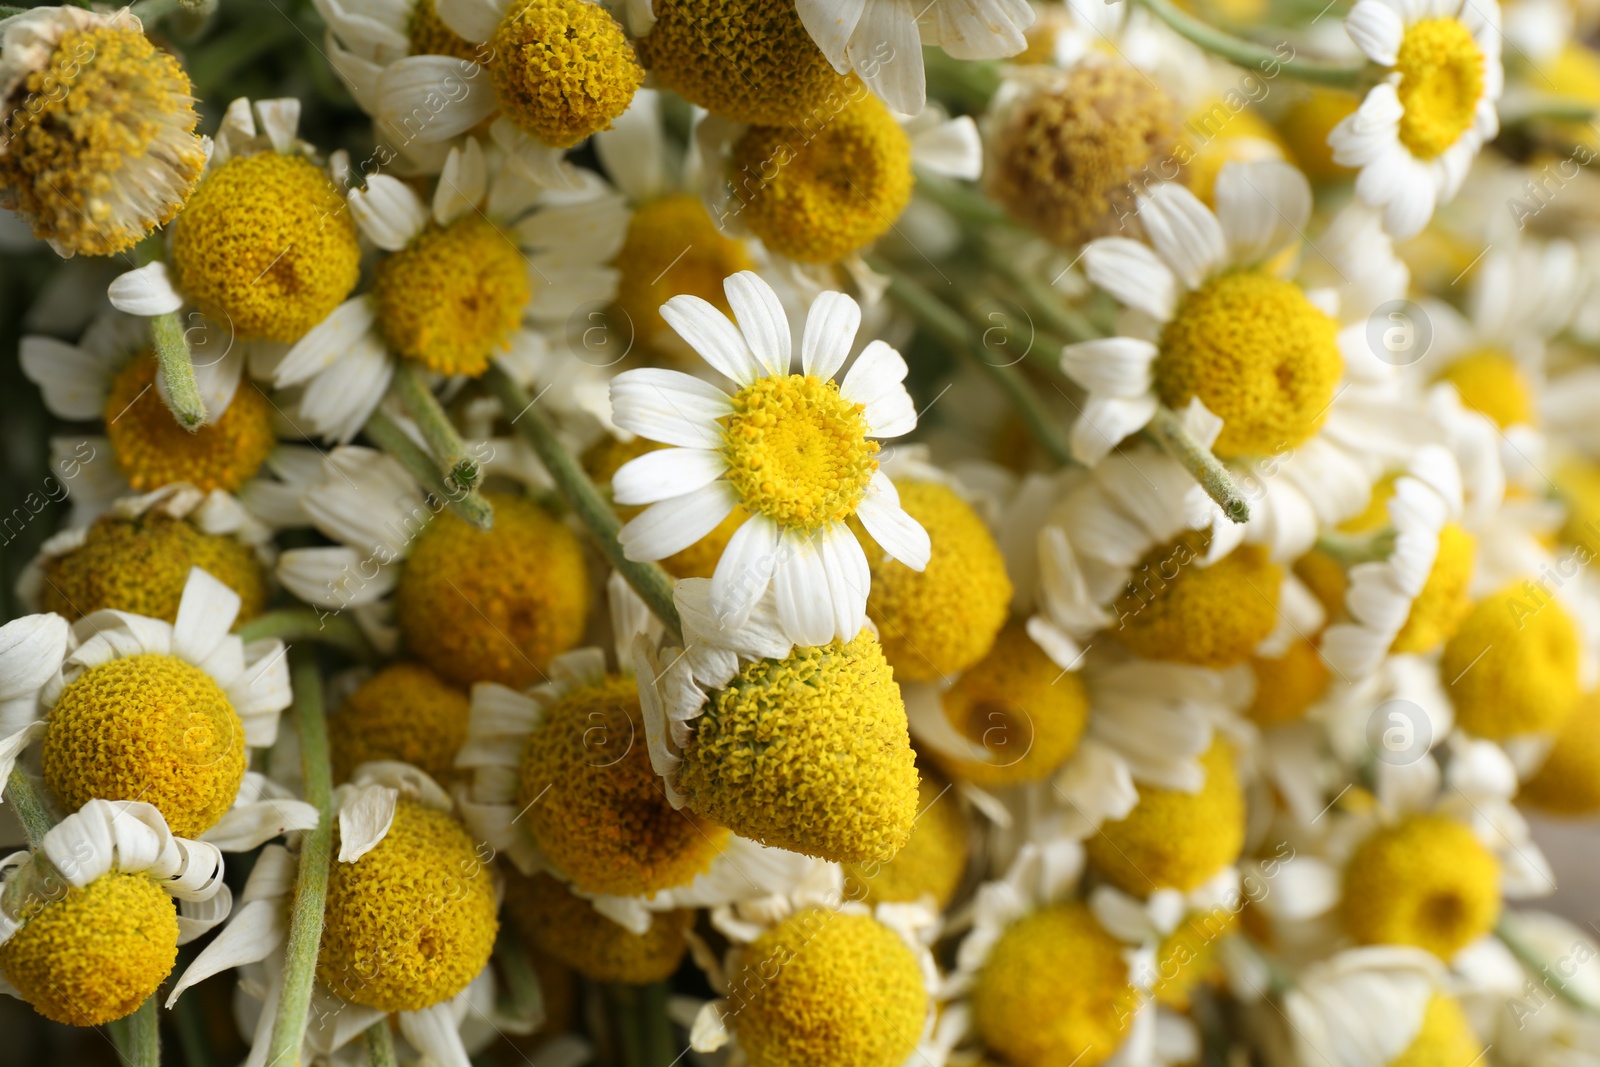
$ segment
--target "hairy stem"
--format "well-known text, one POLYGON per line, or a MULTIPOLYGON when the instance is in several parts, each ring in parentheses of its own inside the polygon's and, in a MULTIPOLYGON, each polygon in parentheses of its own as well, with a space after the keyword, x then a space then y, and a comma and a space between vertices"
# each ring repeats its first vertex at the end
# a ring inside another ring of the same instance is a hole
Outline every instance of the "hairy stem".
POLYGON ((199 390, 183 325, 174 311, 151 319, 151 335, 166 403, 179 424, 191 432, 198 430, 205 420, 206 412, 199 390))
POLYGON ((1248 522, 1250 514, 1249 504, 1230 473, 1207 447, 1202 445, 1185 430, 1178 415, 1161 405, 1145 428, 1148 435, 1189 472, 1230 520, 1236 523, 1248 522))
POLYGON ((428 447, 444 476, 445 484, 463 492, 472 490, 482 478, 482 472, 478 463, 467 455, 465 444, 438 400, 408 360, 398 360, 393 382, 396 393, 421 432, 428 447))
POLYGON ((44 837, 54 824, 54 820, 35 787, 33 780, 19 767, 15 767, 11 772, 4 791, 5 797, 9 799, 27 837, 29 845, 35 848, 40 847, 44 837))
POLYGON ((396 459, 426 490, 445 502, 457 515, 477 528, 487 530, 493 526, 493 510, 490 504, 475 491, 467 491, 449 486, 431 456, 411 439, 400 426, 381 411, 375 411, 364 426, 364 433, 381 449, 396 459))
POLYGON ((380 658, 363 631, 350 619, 334 611, 322 611, 309 607, 293 607, 269 611, 239 626, 238 634, 244 642, 273 637, 280 638, 287 644, 303 641, 313 641, 333 647, 364 663, 376 663, 380 658))

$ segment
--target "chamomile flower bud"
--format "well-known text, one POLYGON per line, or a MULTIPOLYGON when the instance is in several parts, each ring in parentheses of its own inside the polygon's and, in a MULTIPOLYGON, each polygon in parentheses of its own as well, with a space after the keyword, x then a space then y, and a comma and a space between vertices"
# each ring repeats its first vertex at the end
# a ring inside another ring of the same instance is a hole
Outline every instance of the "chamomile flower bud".
POLYGON ((1345 931, 1359 943, 1414 945, 1447 960, 1492 929, 1501 911, 1500 866, 1491 852, 1461 822, 1438 816, 1419 814, 1373 832, 1356 850, 1345 867, 1340 917, 1345 931))
POLYGON ((495 58, 487 66, 502 113, 520 128, 556 148, 572 147, 596 132, 611 128, 612 121, 625 112, 644 75, 621 24, 600 4, 585 0, 521 0, 509 6, 488 43, 495 58))
POLYGON ((1473 735, 1494 740, 1558 729, 1575 707, 1580 695, 1579 670, 1580 643, 1576 624, 1561 603, 1538 590, 1512 584, 1474 604, 1451 639, 1445 645, 1439 664, 1440 676, 1448 685, 1458 725, 1473 735))
POLYGON ((38 7, 0 23, 0 100, 7 118, 0 146, 0 203, 15 211, 61 254, 109 255, 129 250, 155 228, 172 221, 192 193, 206 161, 206 146, 193 131, 198 122, 190 80, 176 58, 149 42, 138 17, 125 9, 108 15, 74 7, 38 7))
POLYGON ((912 832, 904 847, 889 862, 845 865, 845 898, 868 904, 914 902, 930 897, 941 910, 950 902, 962 879, 969 854, 969 831, 958 801, 947 784, 925 774, 920 781, 918 795, 919 813, 912 832))
POLYGON ((595 981, 646 984, 667 979, 677 970, 688 948, 685 934, 693 925, 694 911, 683 909, 652 913, 650 929, 639 935, 595 910, 591 902, 575 895, 557 879, 541 872, 530 877, 508 876, 506 899, 507 915, 527 939, 543 954, 595 981))
POLYGON ((1535 773, 1522 785, 1517 798, 1547 811, 1568 816, 1587 815, 1600 810, 1600 705, 1594 692, 1585 696, 1557 733, 1550 751, 1535 773))
POLYGON ((1266 547, 1246 543, 1211 565, 1202 565, 1210 534, 1192 530, 1171 542, 1154 547, 1141 561, 1114 608, 1120 623, 1112 632, 1133 653, 1147 659, 1169 660, 1219 669, 1243 662, 1276 627, 1283 568, 1272 562, 1266 547))
POLYGON ((403 661, 389 664, 361 684, 327 722, 334 781, 345 782, 360 764, 382 760, 400 761, 418 767, 435 780, 448 785, 458 776, 452 760, 466 738, 470 703, 467 694, 420 664, 403 661))

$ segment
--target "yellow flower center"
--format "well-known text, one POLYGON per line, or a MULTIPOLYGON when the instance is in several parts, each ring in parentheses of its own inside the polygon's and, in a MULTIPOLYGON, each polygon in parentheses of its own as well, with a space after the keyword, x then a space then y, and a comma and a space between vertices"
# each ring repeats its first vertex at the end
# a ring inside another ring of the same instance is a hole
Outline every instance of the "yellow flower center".
POLYGON ((1141 784, 1139 802, 1126 818, 1105 824, 1100 832, 1086 841, 1087 858, 1110 882, 1132 895, 1145 896, 1159 888, 1195 889, 1237 860, 1243 845, 1245 825, 1244 799, 1234 763, 1233 748, 1219 738, 1199 760, 1206 776, 1204 786, 1195 794, 1141 784))
POLYGON ((1593 555, 1600 555, 1600 465, 1585 460, 1573 459, 1565 462, 1558 468, 1555 480, 1559 494, 1567 509, 1567 517, 1559 539, 1564 543, 1581 547, 1593 555))
POLYGON ((64 688, 50 715, 42 749, 44 779, 69 812, 94 799, 144 801, 160 809, 174 835, 195 839, 216 824, 235 800, 246 769, 247 753, 242 723, 223 690, 207 672, 167 654, 144 654, 114 659, 93 668, 64 688))
POLYGON ((480 61, 484 50, 479 46, 462 38, 449 28, 437 14, 436 0, 417 0, 405 29, 412 55, 441 55, 474 62, 480 61))
POLYGON ((769 517, 783 527, 814 531, 853 516, 877 467, 878 442, 869 440, 862 405, 844 400, 835 381, 800 375, 760 378, 736 393, 724 433, 723 452, 729 464, 728 478, 749 511, 769 517))
POLYGON ((507 11, 489 43, 494 55, 487 66, 502 112, 520 128, 554 147, 563 148, 574 146, 596 132, 611 128, 613 120, 626 110, 643 79, 643 71, 622 27, 602 5, 584 0, 518 0, 507 11))
POLYGON ((672 808, 650 763, 636 683, 629 677, 609 676, 601 682, 572 690, 544 713, 543 721, 530 733, 521 759, 517 805, 538 848, 582 891, 623 896, 645 895, 688 883, 708 869, 726 841, 726 829, 704 825, 689 812, 672 808))
POLYGON ((1509 354, 1499 349, 1487 348, 1472 353, 1453 362, 1440 374, 1440 379, 1454 384, 1465 406, 1490 418, 1502 429, 1515 425, 1535 425, 1537 418, 1529 384, 1516 360, 1509 354))
POLYGON ((484 217, 472 212, 446 227, 429 227, 405 249, 383 259, 376 268, 373 293, 385 341, 399 354, 443 375, 481 376, 494 353, 505 350, 531 295, 526 263, 517 247, 484 217))
POLYGON ((1579 636, 1573 620, 1560 603, 1532 583, 1508 586, 1471 607, 1454 636, 1445 644, 1439 674, 1455 707, 1457 724, 1470 733, 1494 740, 1559 729, 1579 701, 1579 636))
POLYGON ((1159 1003, 1179 1011, 1188 1011, 1191 993, 1203 982, 1216 976, 1221 969, 1216 950, 1219 940, 1233 930, 1238 923, 1238 912, 1226 906, 1218 906, 1210 910, 1192 913, 1162 941, 1158 949, 1151 991, 1159 1003))
POLYGON ((1484 1047, 1475 1034, 1460 1003, 1448 995, 1435 993, 1425 1008, 1421 1028, 1412 1043, 1400 1056, 1389 1063, 1387 1067, 1446 1067, 1457 1064, 1471 1064, 1484 1060, 1484 1047))
POLYGON ((105 607, 174 622, 191 567, 199 567, 241 595, 238 623, 248 620, 261 612, 267 596, 266 573, 254 551, 231 537, 204 533, 189 522, 154 511, 137 518, 123 518, 110 513, 101 516, 87 529, 83 543, 67 554, 43 560, 40 608, 74 620, 105 607))
POLYGON ((866 628, 852 640, 815 647, 797 647, 784 660, 761 660, 743 666, 725 688, 712 692, 685 750, 679 785, 694 811, 755 841, 839 862, 880 862, 892 858, 908 839, 917 811, 917 778, 900 691, 875 639, 866 628))
POLYGON ((653 913, 650 928, 640 936, 597 912, 590 901, 576 896, 552 876, 540 872, 529 879, 508 870, 505 902, 508 917, 522 934, 541 953, 595 981, 641 985, 668 979, 677 969, 687 950, 686 933, 692 928, 695 914, 691 908, 653 913))
POLYGON ((1469 587, 1476 555, 1476 540, 1457 524, 1448 524, 1440 530, 1438 550, 1432 568, 1421 592, 1413 602, 1408 618, 1390 648, 1395 653, 1426 653, 1455 634, 1470 608, 1469 587))
MULTIPOLYGON (((750 515, 744 508, 736 506, 724 520, 706 536, 692 545, 660 561, 666 572, 678 578, 696 577, 710 579, 726 547, 733 535, 750 515)), ((669 446, 637 437, 625 443, 607 435, 589 449, 583 457, 584 466, 591 479, 599 485, 609 486, 615 472, 625 463, 639 456, 669 446)), ((615 506, 621 520, 627 522, 646 509, 642 506, 615 506)))
POLYGON ((723 279, 754 266, 743 243, 720 234, 699 197, 677 193, 648 201, 635 207, 623 245, 613 262, 620 273, 615 308, 627 318, 629 335, 665 355, 680 354, 688 350, 663 321, 658 308, 674 295, 689 294, 707 300, 726 314, 732 314, 723 289, 723 279))
POLYGON ((1493 928, 1500 912, 1499 863, 1464 824, 1445 818, 1423 814, 1376 831, 1363 842, 1349 860, 1344 875, 1341 915, 1344 928, 1358 943, 1414 945, 1432 952, 1446 960, 1493 928))
POLYGON ((730 996, 731 1025, 751 1063, 769 1067, 899 1067, 912 1053, 921 1037, 930 1005, 917 958, 897 934, 870 916, 813 909, 797 913, 766 932, 744 949, 730 996))
POLYGON ((803 263, 833 263, 872 243, 889 230, 909 202, 913 183, 909 139, 884 104, 857 85, 857 98, 836 108, 814 132, 800 137, 792 126, 751 126, 733 146, 728 177, 736 198, 728 209, 775 253, 803 263))
POLYGON ((779 126, 805 124, 794 131, 801 139, 830 120, 851 84, 834 70, 803 25, 794 4, 785 0, 676 0, 658 7, 656 23, 650 33, 638 42, 640 56, 659 84, 714 113, 739 123, 779 126))
POLYGON ((395 760, 412 764, 447 786, 463 777, 454 767, 454 756, 466 740, 470 703, 467 694, 419 664, 402 661, 390 664, 364 682, 327 721, 335 782, 345 782, 359 764, 376 760, 395 760))
POLYGON ((495 681, 519 689, 540 680, 550 658, 575 646, 583 634, 591 596, 582 546, 573 532, 538 505, 519 497, 490 492, 495 521, 492 530, 481 531, 445 509, 417 535, 396 591, 396 614, 408 651, 446 680, 467 687, 479 681, 495 681))
POLYGON ((900 681, 928 681, 956 675, 987 654, 1008 613, 1012 590, 1002 555, 990 531, 972 508, 947 486, 930 482, 901 482, 897 484, 902 508, 928 532, 933 548, 927 567, 920 573, 887 556, 859 523, 852 523, 863 544, 872 574, 867 613, 877 626, 884 653, 900 681))
POLYGON ((1275 628, 1283 571, 1260 545, 1243 545, 1210 566, 1201 565, 1210 535, 1192 530, 1172 542, 1153 548, 1135 569, 1121 597, 1113 604, 1118 620, 1112 631, 1136 656, 1220 668, 1243 662, 1275 628))
MULTIPOLYGON (((495 892, 487 855, 480 855, 466 831, 450 815, 401 798, 383 841, 352 864, 335 860, 330 866, 324 925, 316 970, 320 981, 344 1000, 388 1012, 421 1010, 447 1000, 466 988, 488 962, 498 929, 495 892)), ((339 835, 336 821, 333 853, 337 856, 339 835)))
POLYGON ((1314 182, 1332 182, 1345 180, 1352 174, 1351 170, 1334 162, 1332 149, 1326 141, 1331 130, 1357 109, 1362 100, 1355 93, 1341 89, 1314 87, 1299 90, 1299 94, 1279 122, 1278 131, 1289 147, 1295 163, 1314 182))
POLYGON ((939 909, 948 904, 960 884, 969 853, 968 830, 956 797, 946 783, 925 775, 919 784, 918 796, 919 812, 912 834, 902 849, 887 863, 845 864, 845 898, 870 904, 912 902, 931 897, 939 909))
POLYGON ((1587 815, 1600 810, 1600 693, 1593 692, 1586 695, 1558 732, 1550 752, 1535 774, 1523 784, 1517 796, 1542 809, 1562 815, 1587 815))
POLYGON ((136 356, 113 380, 105 409, 106 432, 112 446, 115 464, 135 491, 146 492, 177 482, 187 482, 206 492, 216 489, 235 491, 255 474, 277 443, 272 421, 272 405, 252 382, 242 381, 223 416, 191 433, 180 426, 155 389, 156 363, 153 355, 145 351, 136 356))
POLYGON ((1075 751, 1088 719, 1088 698, 1078 674, 1061 670, 1028 636, 1022 622, 1011 622, 1001 632, 987 655, 963 675, 941 698, 944 715, 954 729, 986 752, 984 759, 963 759, 930 750, 930 754, 950 776, 980 785, 999 786, 1039 780, 1050 774, 1075 751))
POLYGON ((974 1024, 985 1045, 1016 1067, 1050 1067, 1072 1063, 1079 1067, 1098 1067, 1116 1050, 1139 1003, 1139 993, 1131 986, 1122 944, 1100 926, 1084 904, 1066 901, 1037 910, 1012 923, 995 943, 974 982, 971 999, 974 1024))
POLYGON ((1295 641, 1280 658, 1251 657, 1251 665, 1257 682, 1255 697, 1246 714, 1253 721, 1262 726, 1274 726, 1300 720, 1326 690, 1331 677, 1330 670, 1314 643, 1304 639, 1295 641))
POLYGON ((177 956, 178 923, 175 905, 165 891, 145 874, 112 871, 81 888, 64 887, 64 894, 49 900, 34 895, 20 917, 25 924, 0 949, 0 970, 27 1003, 53 1022, 75 1026, 96 1026, 128 1015, 154 994, 172 970, 177 956))
POLYGON ((339 190, 325 172, 306 158, 268 152, 229 160, 203 180, 173 228, 172 262, 181 289, 211 317, 230 326, 240 339, 260 338, 293 344, 344 300, 358 282, 360 253, 355 224, 339 190))
POLYGON ((1399 130, 1399 140, 1417 159, 1432 160, 1448 149, 1473 125, 1476 108, 1484 92, 1485 57, 1467 27, 1453 17, 1434 17, 1415 22, 1404 32, 1394 68, 1402 75, 1396 91, 1403 109, 1399 130))
POLYGON ((1183 161, 1183 181, 1202 202, 1214 207, 1215 184, 1222 168, 1231 161, 1282 160, 1286 154, 1286 148, 1275 130, 1252 109, 1235 107, 1234 101, 1213 96, 1187 116, 1186 128, 1197 132, 1202 139, 1192 157, 1183 161))
POLYGON ((1184 298, 1173 320, 1163 328, 1154 369, 1156 391, 1165 405, 1176 410, 1185 407, 1196 396, 1225 423, 1213 449, 1226 458, 1269 454, 1298 445, 1313 436, 1324 421, 1343 367, 1336 340, 1337 322, 1312 304, 1298 286, 1261 272, 1246 270, 1218 275, 1184 298))

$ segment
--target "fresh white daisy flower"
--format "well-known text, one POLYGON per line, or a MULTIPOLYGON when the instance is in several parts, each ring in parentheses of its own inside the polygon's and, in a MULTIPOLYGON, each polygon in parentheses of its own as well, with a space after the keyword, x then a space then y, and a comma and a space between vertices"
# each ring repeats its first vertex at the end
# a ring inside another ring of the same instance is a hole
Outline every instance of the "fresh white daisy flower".
MULTIPOLYGON (((1422 1033, 1428 1006, 1445 984, 1445 974, 1438 961, 1418 949, 1396 946, 1375 946, 1342 950, 1296 974, 1295 986, 1283 996, 1281 1023, 1268 1018, 1267 1024, 1288 1031, 1282 1037, 1299 1062, 1329 1064, 1333 1067, 1383 1067, 1399 1058, 1422 1033)), ((1257 979, 1247 979, 1245 985, 1257 985, 1257 979)))
POLYGON ((1497 105, 1505 81, 1501 61, 1500 5, 1495 1, 1463 3, 1447 0, 1415 5, 1388 0, 1360 0, 1347 17, 1345 29, 1366 58, 1386 71, 1383 81, 1370 89, 1357 110, 1337 125, 1327 138, 1337 164, 1359 169, 1355 191, 1363 201, 1383 211, 1386 230, 1399 239, 1421 232, 1439 203, 1448 202, 1458 191, 1481 147, 1499 132, 1497 105))
POLYGON ((676 296, 661 308, 664 319, 716 370, 735 385, 733 393, 675 370, 645 369, 623 372, 611 384, 616 425, 673 447, 640 456, 616 471, 613 494, 620 504, 652 505, 623 528, 619 537, 629 559, 657 560, 678 552, 707 535, 738 506, 751 515, 733 535, 711 578, 711 610, 724 627, 738 628, 771 589, 784 634, 795 644, 818 645, 854 638, 864 623, 870 575, 864 550, 845 520, 855 516, 888 555, 919 571, 928 564, 929 536, 901 507, 893 485, 878 467, 879 439, 899 437, 916 427, 916 411, 903 384, 908 368, 900 354, 881 340, 868 343, 841 380, 834 380, 853 348, 861 309, 843 293, 823 293, 811 305, 801 346, 802 373, 792 375, 790 325, 774 290, 751 271, 728 277, 724 287, 738 325, 698 296, 676 296))

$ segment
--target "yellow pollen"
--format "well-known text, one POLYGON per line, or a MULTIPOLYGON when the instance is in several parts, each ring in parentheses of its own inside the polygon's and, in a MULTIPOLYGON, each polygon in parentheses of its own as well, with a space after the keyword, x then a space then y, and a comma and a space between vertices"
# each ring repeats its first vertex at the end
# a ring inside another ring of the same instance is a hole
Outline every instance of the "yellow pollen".
POLYGON ((798 125, 791 133, 800 141, 829 121, 852 83, 835 71, 803 25, 791 0, 677 0, 657 7, 657 20, 651 32, 637 43, 641 58, 658 83, 713 113, 739 123, 777 126, 798 125))
POLYGON ((720 234, 699 196, 672 194, 641 203, 634 209, 623 245, 613 263, 620 273, 615 308, 627 318, 622 330, 660 355, 687 355, 687 346, 671 331, 658 310, 673 295, 688 294, 703 298, 731 317, 723 286, 723 279, 754 266, 743 243, 720 234))
POLYGON ((775 253, 802 263, 833 263, 871 244, 888 231, 909 202, 913 183, 909 138, 882 102, 854 82, 851 93, 814 132, 802 136, 790 126, 752 126, 735 142, 728 167, 735 198, 728 209, 775 253))
POLYGON ((1202 885, 1239 857, 1243 845, 1245 825, 1244 798, 1235 767, 1233 748, 1219 737, 1199 760, 1207 778, 1201 790, 1195 794, 1141 784, 1139 802, 1126 818, 1105 824, 1099 833, 1086 840, 1087 859, 1114 885, 1141 898, 1162 887, 1189 891, 1202 885))
POLYGON ((729 996, 729 1021, 753 1067, 899 1067, 911 1055, 921 1037, 930 1005, 918 959, 897 934, 870 916, 813 909, 797 913, 766 932, 743 949, 729 996))
POLYGON ((1522 785, 1517 797, 1545 811, 1568 816, 1588 815, 1600 810, 1600 693, 1592 692, 1585 696, 1557 733, 1549 753, 1534 775, 1522 785))
POLYGON ((276 445, 271 403, 251 381, 241 381, 227 410, 216 420, 191 433, 179 425, 154 388, 157 365, 152 353, 139 353, 113 380, 105 410, 106 432, 112 446, 115 464, 135 491, 147 492, 175 482, 189 482, 206 493, 214 489, 235 491, 256 473, 276 445))
MULTIPOLYGON (((744 508, 736 506, 724 520, 700 541, 660 561, 664 569, 676 578, 696 577, 710 579, 726 547, 733 535, 750 515, 744 508)), ((607 435, 589 449, 583 457, 584 466, 591 479, 601 486, 609 486, 614 474, 624 463, 648 452, 670 447, 638 437, 625 443, 607 435)), ((646 509, 642 506, 615 506, 621 520, 627 522, 646 509)))
POLYGON ((1499 349, 1485 348, 1467 355, 1451 363, 1439 377, 1453 384, 1465 406, 1490 418, 1502 429, 1515 425, 1536 425, 1537 417, 1529 383, 1515 359, 1509 354, 1499 349))
POLYGON ((1469 586, 1476 557, 1476 540, 1459 525, 1449 524, 1440 529, 1438 551, 1424 587, 1413 603, 1405 623, 1394 639, 1390 651, 1401 654, 1427 653, 1454 635, 1470 609, 1469 586))
POLYGON ((509 920, 538 951, 592 980, 640 985, 667 979, 677 970, 687 950, 686 933, 692 928, 695 914, 690 908, 653 913, 650 928, 640 936, 596 911, 590 901, 573 895, 559 880, 541 872, 529 878, 507 872, 506 909, 509 920))
POLYGON ((416 537, 396 592, 396 613, 408 651, 446 680, 462 686, 489 680, 519 689, 540 680, 551 658, 574 647, 582 637, 591 597, 582 547, 574 533, 537 504, 503 493, 488 493, 494 512, 494 528, 483 532, 445 509, 416 537))
POLYGON ((203 143, 193 132, 198 122, 190 80, 177 60, 154 45, 130 24, 64 32, 46 67, 23 78, 4 105, 8 116, 0 125, 0 204, 18 212, 39 238, 51 240, 69 254, 109 255, 129 250, 156 227, 168 223, 179 213, 198 181, 205 162, 203 143))
POLYGON ((20 918, 24 924, 0 949, 0 970, 25 1001, 51 1021, 72 1026, 94 1026, 125 1017, 153 995, 172 970, 177 956, 178 923, 174 902, 161 887, 144 874, 111 871, 80 889, 61 885, 65 893, 48 900, 33 894, 20 918))
POLYGON ((911 837, 893 859, 883 863, 846 864, 845 899, 869 904, 911 902, 931 897, 938 908, 943 909, 954 896, 964 873, 969 852, 968 829, 959 804, 945 782, 923 774, 918 791, 919 812, 911 837))
POLYGON ((1059 84, 1033 93, 1003 120, 990 142, 993 165, 985 167, 987 191, 1016 219, 1061 246, 1073 246, 1116 231, 1119 213, 1132 212, 1131 183, 1146 169, 1174 158, 1184 141, 1179 110, 1173 98, 1144 75, 1124 63, 1090 61, 1065 74, 1059 84))
POLYGON ((612 128, 613 120, 626 110, 643 79, 643 71, 622 27, 602 5, 586 0, 522 0, 510 6, 489 43, 493 56, 488 68, 499 105, 506 116, 524 131, 559 149, 574 146, 596 132, 612 128))
POLYGON ((1062 671, 1029 637, 1022 622, 1011 622, 1001 631, 988 654, 941 696, 942 711, 953 729, 986 752, 984 759, 960 759, 934 750, 929 753, 950 776, 982 786, 1001 786, 1041 780, 1053 772, 1075 751, 1088 719, 1088 697, 1077 673, 1062 671))
POLYGON ((1349 859, 1344 875, 1341 917, 1346 932, 1360 944, 1400 944, 1421 947, 1446 960, 1493 928, 1500 912, 1499 863, 1465 825, 1447 818, 1422 814, 1373 832, 1349 859))
POLYGON ((1325 183, 1346 180, 1353 173, 1350 169, 1334 163, 1332 150, 1327 141, 1328 134, 1342 121, 1356 110, 1362 100, 1355 93, 1341 89, 1313 87, 1302 90, 1278 123, 1278 131, 1287 144, 1298 167, 1314 182, 1325 183))
POLYGON ((1084 904, 1066 901, 1037 910, 1012 923, 1000 936, 974 981, 971 998, 974 1025, 984 1043, 1015 1067, 1051 1067, 1072 1063, 1079 1067, 1098 1067, 1116 1050, 1139 1003, 1139 992, 1130 984, 1123 944, 1102 928, 1084 904))
POLYGON ((729 464, 727 477, 748 510, 766 516, 784 527, 813 532, 853 516, 877 467, 878 442, 869 440, 863 406, 844 400, 835 381, 800 375, 760 378, 733 396, 733 411, 725 427, 723 452, 729 464))
POLYGON ((107 607, 174 623, 191 567, 200 567, 241 596, 238 624, 259 615, 267 598, 266 572, 253 550, 228 536, 203 533, 190 522, 154 511, 133 519, 105 513, 88 528, 82 544, 68 553, 42 561, 41 610, 57 612, 71 621, 107 607))
POLYGON ((1274 726, 1299 721, 1326 690, 1331 679, 1331 673, 1315 644, 1308 640, 1303 639, 1293 642, 1283 656, 1275 659, 1252 657, 1251 663, 1256 679, 1256 693, 1252 704, 1245 714, 1260 726, 1274 726))
POLYGON ((1177 411, 1197 396, 1225 423, 1213 449, 1225 458, 1270 454, 1298 445, 1314 435, 1325 419, 1344 366, 1336 342, 1337 322, 1313 305, 1297 285, 1258 271, 1245 270, 1218 275, 1184 298, 1174 318, 1162 330, 1154 371, 1156 390, 1163 403, 1177 411))
POLYGON ((636 683, 630 677, 608 676, 602 682, 574 689, 545 711, 542 722, 530 733, 521 760, 516 805, 539 849, 583 892, 624 896, 646 895, 688 883, 708 869, 726 842, 727 831, 672 808, 650 763, 636 683))
POLYGON ((519 250, 502 232, 474 212, 445 227, 429 227, 406 248, 381 260, 375 272, 373 294, 383 335, 393 351, 439 374, 477 377, 486 370, 493 355, 506 349, 531 295, 526 264, 519 250))
POLYGON ((468 695, 419 664, 401 661, 389 664, 359 686, 327 723, 335 783, 347 781, 357 765, 374 760, 396 760, 414 765, 447 787, 464 776, 454 768, 454 756, 466 740, 470 703, 468 695))
POLYGON ((417 0, 405 29, 412 55, 443 55, 467 61, 478 62, 484 58, 482 47, 466 40, 449 28, 437 14, 436 0, 417 0))
POLYGON ((842 863, 882 862, 893 857, 908 839, 917 811, 917 777, 903 703, 890 669, 870 631, 864 628, 853 640, 814 647, 796 647, 784 660, 761 660, 744 665, 725 687, 710 694, 685 751, 679 786, 694 811, 754 841, 842 863))
POLYGON ((172 262, 181 290, 219 323, 227 323, 240 339, 260 338, 292 344, 339 306, 358 282, 360 253, 355 224, 338 188, 324 171, 304 157, 264 153, 230 159, 206 177, 173 227, 172 262))
POLYGON ((69 812, 94 799, 144 801, 158 807, 174 835, 195 839, 215 825, 234 802, 248 762, 243 724, 223 691, 207 672, 169 655, 144 654, 114 659, 90 669, 64 689, 50 715, 42 749, 44 779, 69 812))
POLYGON ((1389 1062, 1388 1067, 1456 1067, 1481 1062, 1484 1058, 1484 1047, 1475 1034, 1460 1003, 1449 995, 1437 993, 1432 996, 1424 1012, 1421 1028, 1409 1047, 1397 1058, 1389 1062))
POLYGON ((858 521, 851 522, 865 549, 871 572, 868 615, 877 627, 885 655, 900 681, 929 681, 955 675, 987 655, 1007 617, 1012 592, 1003 557, 992 534, 973 509, 950 488, 939 483, 902 481, 896 484, 902 508, 928 532, 932 545, 930 561, 920 573, 886 556, 858 521))
POLYGON ((1159 1003, 1179 1011, 1188 1011, 1192 992, 1202 984, 1218 976, 1221 969, 1216 950, 1218 942, 1238 925, 1238 912, 1226 906, 1217 906, 1211 910, 1192 913, 1160 943, 1157 954, 1152 992, 1159 1003))
POLYGON ((1156 546, 1142 559, 1114 607, 1119 622, 1112 631, 1131 652, 1141 657, 1218 668, 1244 662, 1275 627, 1283 572, 1261 545, 1243 545, 1210 566, 1201 565, 1210 535, 1192 530, 1168 544, 1156 546))
POLYGON ((1467 27, 1454 17, 1437 17, 1418 20, 1404 31, 1394 68, 1402 75, 1396 91, 1403 110, 1399 128, 1399 140, 1417 158, 1431 161, 1447 150, 1473 125, 1477 105, 1483 96, 1485 57, 1467 27))
POLYGON ((1561 604, 1531 585, 1513 584, 1473 605, 1455 634, 1446 642, 1440 662, 1440 676, 1454 705, 1457 724, 1471 734, 1494 740, 1559 729, 1579 701, 1579 636, 1573 620, 1561 604))
MULTIPOLYGON (((386 1012, 417 1011, 445 1001, 467 987, 488 962, 498 929, 495 892, 487 855, 480 855, 466 831, 449 815, 402 797, 384 839, 354 863, 330 863, 325 919, 316 971, 321 982, 342 999, 386 1012)), ((332 854, 338 854, 339 830, 336 822, 332 854)))

